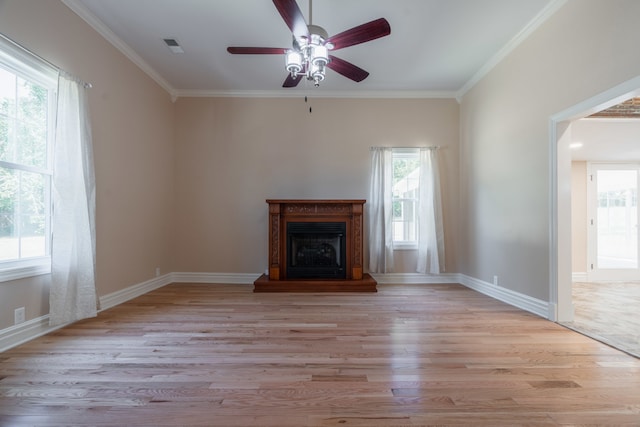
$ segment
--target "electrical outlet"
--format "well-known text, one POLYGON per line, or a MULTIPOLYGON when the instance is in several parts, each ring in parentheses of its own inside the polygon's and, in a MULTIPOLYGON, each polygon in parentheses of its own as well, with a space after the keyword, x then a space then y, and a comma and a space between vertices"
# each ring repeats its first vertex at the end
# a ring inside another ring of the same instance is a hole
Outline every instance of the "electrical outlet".
POLYGON ((25 322, 25 307, 21 307, 14 310, 14 324, 16 325, 25 322))
POLYGON ((158 277, 160 276, 161 272, 161 271, 159 267, 156 267, 155 272, 155 276, 158 277))
POLYGON ((494 286, 498 286, 498 277, 499 276, 495 275, 493 277, 493 282, 494 286))

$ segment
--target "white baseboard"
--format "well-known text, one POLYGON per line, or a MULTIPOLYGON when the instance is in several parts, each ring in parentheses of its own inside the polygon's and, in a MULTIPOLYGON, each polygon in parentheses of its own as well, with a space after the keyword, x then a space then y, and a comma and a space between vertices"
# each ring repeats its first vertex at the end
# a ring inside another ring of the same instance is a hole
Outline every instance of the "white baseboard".
POLYGON ((0 330, 0 353, 29 341, 58 329, 66 325, 49 326, 49 315, 47 315, 32 319, 17 325, 16 325, 0 330))
MULTIPOLYGON (((469 288, 491 297, 545 318, 550 318, 550 304, 523 294, 482 281, 465 275, 452 273, 436 275, 429 275, 414 273, 392 273, 388 274, 371 274, 379 284, 420 284, 459 283, 469 288)), ((100 298, 100 311, 108 309, 171 283, 200 283, 223 284, 252 284, 261 274, 231 273, 200 273, 179 272, 166 274, 106 295, 100 298)), ((49 314, 14 326, 0 330, 0 352, 4 351, 65 326, 66 325, 49 326, 49 314)))
POLYGON ((255 280, 259 278, 261 274, 230 273, 199 273, 177 272, 171 274, 172 278, 172 283, 200 283, 223 284, 253 284, 255 280))
POLYGON ((544 318, 548 320, 550 313, 550 308, 549 303, 512 290, 507 289, 475 278, 459 274, 460 283, 469 288, 486 295, 516 307, 532 313, 544 318))
POLYGON ((572 275, 572 281, 575 282, 588 282, 588 279, 587 272, 573 272, 572 275))
POLYGON ((414 273, 389 273, 383 274, 375 273, 370 275, 380 284, 427 284, 450 283, 459 283, 459 274, 444 274, 434 275, 414 273))
POLYGON ((149 292, 167 285, 173 282, 172 278, 172 274, 166 274, 126 288, 100 297, 100 311, 108 309, 145 294, 149 292))

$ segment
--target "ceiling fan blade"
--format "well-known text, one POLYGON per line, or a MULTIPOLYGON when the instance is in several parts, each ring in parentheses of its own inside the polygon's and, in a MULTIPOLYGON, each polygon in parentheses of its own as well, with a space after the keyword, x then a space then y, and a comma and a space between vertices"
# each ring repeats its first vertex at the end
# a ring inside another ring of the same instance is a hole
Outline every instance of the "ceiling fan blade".
POLYGON ((357 26, 331 37, 327 41, 333 44, 334 46, 333 50, 341 49, 347 47, 366 42, 389 35, 391 31, 390 26, 387 20, 383 18, 379 18, 379 19, 357 26))
POLYGON ((330 60, 327 67, 340 74, 356 82, 360 82, 368 77, 369 73, 366 71, 349 62, 336 57, 332 55, 328 55, 330 60))
POLYGON ((273 2, 286 24, 296 38, 308 37, 308 28, 304 17, 295 0, 273 0, 273 2))
POLYGON ((296 87, 302 79, 302 76, 297 76, 294 80, 290 73, 285 80, 282 87, 288 88, 292 87, 296 87))
POLYGON ((227 51, 232 54, 284 54, 287 49, 283 48, 256 47, 228 47, 227 51))

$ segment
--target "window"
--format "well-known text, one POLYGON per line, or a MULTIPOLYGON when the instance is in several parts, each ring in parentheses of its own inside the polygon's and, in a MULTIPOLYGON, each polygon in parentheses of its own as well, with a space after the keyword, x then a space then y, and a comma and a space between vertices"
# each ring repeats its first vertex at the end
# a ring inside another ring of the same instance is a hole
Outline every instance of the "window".
POLYGON ((369 270, 374 273, 388 273, 394 270, 394 249, 406 249, 417 250, 417 259, 416 272, 421 273, 438 274, 444 270, 444 234, 442 216, 442 204, 440 194, 440 172, 437 151, 438 147, 423 147, 416 149, 405 149, 381 147, 371 147, 371 171, 369 209, 369 270))
POLYGON ((418 219, 420 168, 420 157, 418 149, 392 149, 393 169, 393 238, 394 246, 399 248, 406 247, 408 248, 417 246, 418 234, 418 219))
POLYGON ((56 81, 53 70, 49 70, 34 58, 29 58, 24 51, 3 40, 0 44, 0 282, 50 272, 51 196, 52 157, 51 152, 53 137, 56 81))

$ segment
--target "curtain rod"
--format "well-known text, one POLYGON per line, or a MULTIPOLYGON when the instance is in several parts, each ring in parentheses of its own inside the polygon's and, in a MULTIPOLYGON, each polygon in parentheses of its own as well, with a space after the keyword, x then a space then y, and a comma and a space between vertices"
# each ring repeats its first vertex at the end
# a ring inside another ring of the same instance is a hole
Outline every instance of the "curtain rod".
POLYGON ((0 32, 0 37, 10 44, 26 53, 27 54, 48 65, 58 71, 63 73, 77 81, 81 84, 86 88, 92 88, 92 84, 85 81, 54 64, 48 60, 33 52, 16 42, 4 34, 0 32))

